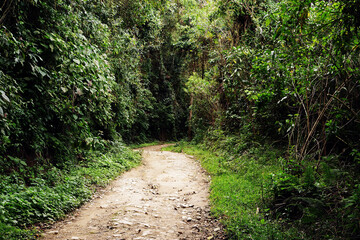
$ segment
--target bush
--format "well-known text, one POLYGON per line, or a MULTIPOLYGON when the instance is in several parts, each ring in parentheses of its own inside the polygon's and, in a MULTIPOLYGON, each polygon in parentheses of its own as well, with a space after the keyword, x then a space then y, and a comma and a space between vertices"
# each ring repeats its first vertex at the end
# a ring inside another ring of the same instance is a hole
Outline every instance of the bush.
POLYGON ((36 231, 27 230, 19 229, 19 228, 4 224, 1 221, 0 223, 0 240, 18 240, 20 239, 33 240, 37 238, 36 231))
POLYGON ((22 229, 41 222, 52 222, 61 218, 85 202, 90 199, 96 188, 100 186, 104 186, 121 173, 130 168, 138 164, 140 159, 139 155, 119 144, 115 144, 113 149, 105 154, 94 153, 92 157, 81 165, 73 166, 67 166, 68 170, 61 170, 55 167, 43 172, 32 172, 38 176, 30 179, 30 185, 25 185, 24 174, 16 173, 10 176, 0 175, 1 180, 0 185, 0 221, 2 229, 9 231, 6 236, 10 239, 28 239, 31 232, 22 229))

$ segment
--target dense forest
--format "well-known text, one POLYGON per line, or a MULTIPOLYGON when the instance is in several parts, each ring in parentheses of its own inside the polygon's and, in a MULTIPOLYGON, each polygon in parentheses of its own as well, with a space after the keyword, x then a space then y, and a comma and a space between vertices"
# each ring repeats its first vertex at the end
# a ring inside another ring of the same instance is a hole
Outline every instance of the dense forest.
MULTIPOLYGON (((360 0, 142 0, 3 0, 0 4, 0 228, 0 239, 34 239, 42 223, 59 219, 90 198, 94 188, 91 184, 104 185, 119 173, 139 163, 139 156, 128 149, 125 144, 153 141, 187 140, 209 150, 222 152, 221 165, 233 174, 241 175, 250 157, 257 164, 280 166, 276 171, 262 173, 260 211, 255 223, 225 220, 230 238, 237 239, 282 239, 259 232, 255 226, 276 222, 280 231, 296 231, 287 239, 358 239, 360 235, 360 35, 360 0)), ((220 211, 219 217, 227 218, 226 213, 220 211)))

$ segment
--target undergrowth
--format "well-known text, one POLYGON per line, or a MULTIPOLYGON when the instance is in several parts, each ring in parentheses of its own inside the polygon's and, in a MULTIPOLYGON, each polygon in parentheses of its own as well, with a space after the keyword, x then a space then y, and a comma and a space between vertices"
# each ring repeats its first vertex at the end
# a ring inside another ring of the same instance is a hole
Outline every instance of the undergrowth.
POLYGON ((269 210, 268 203, 271 196, 266 188, 270 175, 280 172, 282 168, 281 151, 269 145, 265 145, 253 143, 251 144, 240 137, 225 137, 227 138, 217 139, 218 142, 214 142, 209 139, 202 144, 195 144, 182 142, 164 149, 173 151, 182 152, 195 156, 211 176, 212 180, 210 190, 211 210, 215 217, 219 218, 225 226, 229 239, 303 239, 302 233, 293 228, 283 228, 279 221, 269 217, 269 210))
POLYGON ((141 148, 145 147, 159 145, 163 143, 160 141, 154 141, 152 142, 140 143, 136 144, 138 143, 129 144, 128 146, 132 149, 141 148))
POLYGON ((182 142, 166 149, 194 155, 199 159, 202 165, 212 175, 211 194, 212 213, 217 217, 221 218, 231 239, 359 239, 360 219, 360 184, 358 184, 358 168, 354 165, 347 165, 335 156, 320 159, 316 162, 310 159, 299 163, 288 154, 288 150, 268 143, 263 139, 257 139, 250 133, 243 133, 236 135, 226 135, 222 130, 208 131, 206 138, 201 144, 182 142))
POLYGON ((52 166, 49 170, 39 166, 30 169, 26 167, 26 174, 22 173, 14 172, 10 175, 0 175, 0 240, 19 239, 35 239, 39 234, 38 230, 43 223, 49 223, 62 218, 68 213, 90 199, 97 187, 103 187, 116 177, 121 173, 139 164, 140 160, 140 156, 119 143, 113 146, 112 149, 105 154, 93 153, 89 156, 87 161, 81 164, 68 166, 63 169, 52 166), (32 176, 25 179, 24 176, 32 176))

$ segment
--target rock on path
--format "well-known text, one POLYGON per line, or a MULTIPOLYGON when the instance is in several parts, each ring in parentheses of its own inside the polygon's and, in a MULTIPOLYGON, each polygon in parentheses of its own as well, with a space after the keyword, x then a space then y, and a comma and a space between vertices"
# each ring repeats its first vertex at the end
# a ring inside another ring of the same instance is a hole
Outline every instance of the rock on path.
POLYGON ((126 239, 162 239, 166 240, 173 239, 225 239, 222 227, 217 221, 209 216, 209 178, 197 162, 183 154, 161 151, 162 145, 143 148, 143 165, 123 174, 102 192, 104 193, 83 206, 67 219, 57 223, 43 234, 43 239, 81 239, 85 240, 126 239))

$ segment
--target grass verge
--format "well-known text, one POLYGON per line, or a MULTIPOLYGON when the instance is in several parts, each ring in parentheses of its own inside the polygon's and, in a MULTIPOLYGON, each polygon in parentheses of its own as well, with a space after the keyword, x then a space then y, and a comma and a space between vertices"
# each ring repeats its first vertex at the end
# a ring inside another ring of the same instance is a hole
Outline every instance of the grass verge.
POLYGON ((155 141, 151 142, 138 144, 131 144, 128 146, 132 149, 142 148, 145 147, 159 145, 164 143, 160 141, 155 141))
POLYGON ((121 173, 139 164, 141 156, 118 142, 110 151, 105 154, 94 154, 81 164, 75 165, 70 165, 66 168, 60 169, 54 166, 50 169, 45 170, 38 166, 38 169, 27 169, 27 173, 14 173, 10 175, 0 175, 0 240, 36 239, 39 235, 39 228, 42 223, 49 223, 60 219, 90 199, 97 187, 102 187, 106 185, 121 173))
MULTIPOLYGON (((209 150, 209 144, 205 145, 193 145, 189 143, 181 142, 174 146, 170 146, 163 149, 171 151, 182 152, 195 156, 212 177, 210 197, 212 213, 221 220, 226 227, 229 239, 300 239, 304 238, 296 230, 291 228, 286 230, 277 222, 268 218, 267 202, 269 198, 266 187, 269 182, 269 176, 281 171, 281 164, 279 151, 268 146, 261 145, 254 147, 249 147, 242 151, 223 151, 225 147, 209 150)), ((242 146, 229 144, 234 148, 242 146)))

